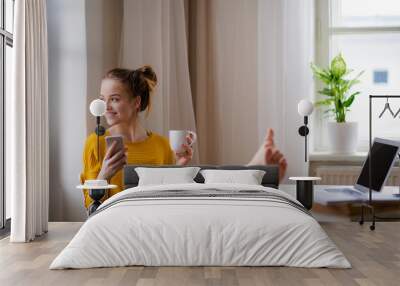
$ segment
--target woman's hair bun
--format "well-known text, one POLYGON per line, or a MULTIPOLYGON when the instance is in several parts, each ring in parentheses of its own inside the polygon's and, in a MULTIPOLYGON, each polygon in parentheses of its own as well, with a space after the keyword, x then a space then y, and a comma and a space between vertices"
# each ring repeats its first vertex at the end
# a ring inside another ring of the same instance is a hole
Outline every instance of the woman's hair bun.
POLYGON ((151 102, 150 97, 154 90, 157 83, 157 78, 156 74, 151 66, 146 65, 137 69, 132 72, 133 80, 133 87, 136 95, 139 95, 141 98, 141 102, 140 111, 148 110, 148 113, 151 107, 151 102))
POLYGON ((148 86, 149 90, 150 93, 154 91, 155 87, 157 84, 157 78, 156 74, 151 66, 147 65, 145 65, 140 68, 139 68, 135 71, 138 72, 142 75, 148 86))
POLYGON ((109 78, 118 80, 124 84, 133 97, 139 96, 141 100, 140 111, 143 111, 147 109, 147 113, 150 109, 151 105, 151 95, 154 91, 155 87, 157 84, 157 78, 156 74, 151 66, 145 65, 140 68, 133 70, 118 68, 113 69, 106 73, 105 78, 109 78))

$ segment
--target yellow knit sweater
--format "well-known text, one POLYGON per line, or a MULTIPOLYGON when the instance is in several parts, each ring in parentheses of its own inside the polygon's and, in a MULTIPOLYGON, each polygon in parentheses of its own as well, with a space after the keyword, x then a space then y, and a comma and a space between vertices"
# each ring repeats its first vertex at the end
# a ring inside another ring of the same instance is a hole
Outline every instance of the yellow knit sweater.
MULTIPOLYGON (((170 164, 174 164, 175 162, 174 154, 169 144, 168 139, 155 133, 148 132, 148 138, 140 142, 125 142, 124 144, 127 149, 127 164, 159 165, 170 164)), ((92 133, 86 140, 83 155, 83 170, 80 177, 82 185, 86 179, 96 179, 101 169, 101 165, 106 152, 106 148, 105 137, 110 135, 107 130, 104 136, 100 136, 99 145, 100 160, 98 159, 97 150, 97 137, 95 133, 92 133)), ((111 196, 123 190, 123 173, 121 169, 112 177, 109 183, 117 185, 118 188, 109 190, 107 195, 103 199, 102 201, 111 196)), ((88 196, 88 191, 84 189, 84 201, 86 209, 92 203, 92 199, 88 196)))

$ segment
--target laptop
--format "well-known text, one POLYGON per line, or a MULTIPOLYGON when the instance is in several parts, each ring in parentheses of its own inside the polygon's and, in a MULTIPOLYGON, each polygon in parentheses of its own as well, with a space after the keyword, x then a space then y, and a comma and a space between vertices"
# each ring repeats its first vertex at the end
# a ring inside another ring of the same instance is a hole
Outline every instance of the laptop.
POLYGON ((324 191, 331 192, 338 192, 356 196, 365 197, 369 192, 369 186, 370 182, 369 177, 369 161, 372 156, 371 165, 372 175, 371 188, 374 193, 380 192, 389 176, 391 169, 393 166, 396 158, 399 153, 400 146, 400 142, 396 141, 379 138, 375 138, 373 142, 372 147, 365 162, 364 163, 360 174, 355 185, 353 187, 339 188, 328 188, 324 191))

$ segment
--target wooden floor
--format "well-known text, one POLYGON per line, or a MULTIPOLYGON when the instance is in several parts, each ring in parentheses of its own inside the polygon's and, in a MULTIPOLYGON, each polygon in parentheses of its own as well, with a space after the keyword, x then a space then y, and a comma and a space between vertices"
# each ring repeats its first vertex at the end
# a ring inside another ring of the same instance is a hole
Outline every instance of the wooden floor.
POLYGON ((373 232, 368 229, 369 224, 360 227, 357 223, 346 222, 322 223, 323 227, 349 260, 354 268, 348 270, 332 269, 312 269, 281 267, 133 267, 90 269, 84 270, 48 270, 49 264, 79 229, 82 223, 50 223, 48 234, 32 243, 24 244, 10 244, 8 237, 0 241, 0 285, 66 285, 70 286, 79 285, 138 285, 142 286, 159 285, 175 286, 182 285, 253 285, 257 286, 268 285, 400 285, 400 223, 394 222, 390 223, 382 222, 377 224, 377 229, 373 232))

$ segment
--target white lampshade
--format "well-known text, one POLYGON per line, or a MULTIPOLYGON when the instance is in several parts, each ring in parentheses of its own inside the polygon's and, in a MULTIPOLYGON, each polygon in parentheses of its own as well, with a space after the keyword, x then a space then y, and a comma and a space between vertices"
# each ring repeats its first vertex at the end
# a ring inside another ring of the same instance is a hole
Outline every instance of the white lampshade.
POLYGON ((90 111, 92 115, 97 116, 102 116, 105 114, 106 110, 106 104, 103 100, 99 99, 94 99, 90 104, 90 111))
POLYGON ((312 103, 312 102, 307 99, 302 99, 298 104, 298 113, 302 116, 306 116, 310 115, 313 111, 314 107, 312 103))

